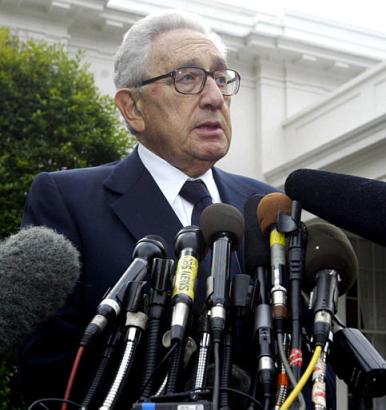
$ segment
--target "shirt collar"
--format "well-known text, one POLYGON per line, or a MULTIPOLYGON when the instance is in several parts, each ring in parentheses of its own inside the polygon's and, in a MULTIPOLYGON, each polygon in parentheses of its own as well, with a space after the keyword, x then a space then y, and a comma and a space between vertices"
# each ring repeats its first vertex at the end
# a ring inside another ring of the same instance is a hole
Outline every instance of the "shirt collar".
POLYGON ((170 204, 173 204, 186 180, 192 180, 201 179, 205 184, 214 202, 221 202, 221 201, 217 187, 213 177, 212 169, 210 169, 198 178, 191 178, 175 167, 148 149, 142 144, 138 142, 138 154, 145 167, 150 173, 160 189, 170 204))

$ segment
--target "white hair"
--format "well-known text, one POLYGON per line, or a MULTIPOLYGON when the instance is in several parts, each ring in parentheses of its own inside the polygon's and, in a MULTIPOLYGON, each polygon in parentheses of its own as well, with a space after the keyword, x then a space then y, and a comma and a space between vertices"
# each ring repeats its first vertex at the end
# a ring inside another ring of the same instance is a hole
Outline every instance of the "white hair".
POLYGON ((114 82, 117 89, 125 87, 130 87, 139 86, 143 80, 153 39, 158 35, 162 33, 178 29, 191 29, 207 36, 214 44, 225 58, 226 53, 226 49, 224 44, 220 37, 198 16, 175 10, 171 10, 157 14, 150 15, 136 22, 126 33, 114 59, 114 82))

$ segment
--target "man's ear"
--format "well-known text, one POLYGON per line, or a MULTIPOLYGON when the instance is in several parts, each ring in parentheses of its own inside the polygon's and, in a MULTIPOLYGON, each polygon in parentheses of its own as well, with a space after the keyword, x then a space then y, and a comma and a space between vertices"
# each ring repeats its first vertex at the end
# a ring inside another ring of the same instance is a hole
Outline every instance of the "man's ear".
POLYGON ((126 88, 117 90, 115 97, 115 102, 120 111, 122 115, 132 128, 139 134, 143 132, 145 127, 143 116, 137 105, 138 95, 134 95, 138 93, 126 88))

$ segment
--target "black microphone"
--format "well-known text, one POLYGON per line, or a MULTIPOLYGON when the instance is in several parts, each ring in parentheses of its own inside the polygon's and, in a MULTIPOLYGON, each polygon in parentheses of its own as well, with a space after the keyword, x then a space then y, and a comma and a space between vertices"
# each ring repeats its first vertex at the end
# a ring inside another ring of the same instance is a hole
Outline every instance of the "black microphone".
MULTIPOLYGON (((246 202, 244 206, 245 230, 245 258, 246 272, 255 278, 257 270, 261 267, 267 268, 270 264, 270 255, 269 242, 266 237, 262 232, 257 218, 257 209, 261 199, 266 195, 260 194, 253 194, 246 202)), ((261 295, 261 297, 265 302, 266 296, 261 295)))
MULTIPOLYGON (((257 366, 257 380, 262 388, 266 405, 269 406, 275 385, 275 368, 273 347, 274 343, 271 306, 269 302, 268 287, 268 268, 270 265, 270 255, 269 242, 262 232, 257 217, 257 208, 264 195, 260 194, 255 194, 246 201, 244 208, 245 224, 246 224, 245 237, 246 270, 255 278, 254 295, 252 299, 254 316, 254 340, 256 344, 257 366)), ((256 395, 257 382, 252 385, 252 395, 256 395)))
POLYGON ((102 333, 108 324, 113 322, 119 315, 123 304, 125 300, 126 292, 129 283, 140 280, 149 272, 153 258, 164 258, 166 255, 166 243, 162 238, 156 235, 148 235, 137 242, 132 255, 132 261, 129 266, 112 289, 108 291, 106 295, 97 308, 97 313, 92 320, 87 326, 79 345, 88 346, 95 337, 102 333))
POLYGON ((356 255, 349 240, 343 231, 333 225, 322 222, 312 223, 307 226, 308 234, 308 239, 305 262, 305 273, 303 283, 307 292, 313 288, 311 299, 311 304, 315 315, 314 322, 314 341, 316 345, 324 346, 330 331, 332 318, 337 310, 337 304, 338 296, 347 292, 356 280, 358 272, 358 263, 356 255))
POLYGON ((68 239, 52 230, 42 226, 26 228, 0 242, 0 355, 13 354, 18 346, 43 322, 50 318, 60 308, 64 305, 66 300, 79 278, 80 274, 80 268, 79 253, 68 239))
MULTIPOLYGON (((213 281, 212 286, 213 291, 210 296, 211 308, 211 316, 210 320, 211 324, 219 321, 218 324, 222 330, 225 323, 225 309, 229 301, 229 280, 231 252, 237 250, 244 234, 244 220, 243 216, 238 209, 228 204, 220 203, 216 203, 205 208, 200 217, 200 224, 206 242, 212 249, 211 277, 213 281)), ((218 336, 214 335, 215 339, 218 336)))
POLYGON ((300 169, 291 173, 285 183, 285 192, 293 199, 300 200, 304 209, 333 224, 386 247, 386 202, 386 183, 370 179, 324 171, 305 169, 300 169))
POLYGON ((244 232, 244 218, 240 211, 236 208, 230 205, 222 203, 216 203, 205 208, 200 217, 200 224, 205 240, 212 250, 211 277, 210 275, 211 282, 207 284, 211 288, 209 293, 210 305, 210 325, 213 337, 214 349, 213 348, 215 370, 212 397, 212 407, 216 410, 219 406, 220 382, 220 342, 225 328, 226 316, 229 300, 229 296, 231 257, 231 252, 236 250, 243 238, 244 232))

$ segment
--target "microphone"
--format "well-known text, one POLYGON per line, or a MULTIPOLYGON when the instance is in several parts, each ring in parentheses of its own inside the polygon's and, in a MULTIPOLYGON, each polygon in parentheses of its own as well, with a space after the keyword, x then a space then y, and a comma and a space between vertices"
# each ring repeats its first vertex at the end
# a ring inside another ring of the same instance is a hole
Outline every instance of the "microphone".
POLYGON ((18 346, 43 322, 50 318, 57 310, 63 306, 72 289, 80 277, 80 268, 79 253, 67 238, 44 226, 25 228, 0 243, 0 355, 13 354, 18 346))
POLYGON ((190 311, 190 308, 194 300, 194 294, 198 273, 199 263, 205 253, 206 247, 200 228, 192 225, 181 229, 176 235, 175 244, 175 253, 178 258, 177 266, 175 276, 175 281, 172 293, 172 297, 173 307, 171 325, 171 339, 174 340, 176 339, 182 342, 184 338, 186 326, 190 311))
POLYGON ((231 252, 237 249, 243 237, 244 231, 244 218, 238 209, 228 204, 220 203, 216 203, 205 208, 200 217, 200 224, 206 242, 212 249, 211 277, 213 281, 213 291, 210 296, 211 306, 211 324, 217 323, 216 328, 218 324, 221 335, 225 322, 225 309, 227 305, 229 297, 229 277, 231 252))
MULTIPOLYGON (((246 201, 244 208, 245 221, 246 225, 245 240, 246 267, 248 272, 252 272, 253 277, 255 277, 255 285, 254 294, 259 293, 252 298, 254 317, 254 340, 257 346, 257 377, 258 381, 262 387, 266 408, 269 407, 274 390, 275 382, 275 368, 273 348, 273 331, 271 307, 269 303, 268 288, 267 284, 268 278, 268 273, 267 269, 270 264, 270 254, 268 241, 262 234, 257 218, 257 208, 264 195, 259 194, 255 194, 246 201)), ((252 395, 256 396, 256 381, 253 385, 252 395)))
POLYGON ((289 197, 282 193, 276 192, 268 194, 262 198, 257 209, 257 215, 261 229, 264 234, 269 235, 270 240, 271 260, 271 278, 272 286, 271 290, 272 302, 272 315, 275 320, 278 332, 282 334, 284 327, 284 320, 287 315, 286 298, 287 300, 286 280, 286 246, 284 233, 278 231, 276 222, 281 213, 291 214, 291 201, 289 197))
POLYGON ((306 292, 313 288, 311 299, 311 305, 314 311, 315 316, 314 321, 314 340, 316 345, 324 346, 330 332, 332 316, 336 313, 338 296, 347 292, 356 280, 358 272, 358 262, 355 253, 349 240, 343 231, 333 225, 322 222, 308 224, 308 239, 305 262, 305 273, 303 282, 306 292))
POLYGON ((154 258, 164 258, 166 255, 166 243, 162 238, 156 235, 148 235, 137 242, 132 255, 133 260, 129 266, 112 289, 108 291, 106 295, 97 308, 97 313, 85 329, 80 345, 85 346, 89 345, 94 338, 103 332, 107 325, 115 320, 119 316, 123 304, 125 300, 126 292, 129 283, 135 281, 141 280, 146 275, 150 268, 150 264, 154 258))
MULTIPOLYGON (((291 232, 294 227, 294 222, 289 218, 285 218, 285 216, 291 215, 292 203, 291 199, 283 193, 275 192, 267 195, 260 201, 257 211, 257 215, 262 232, 269 235, 271 255, 271 284, 272 316, 274 323, 274 328, 276 333, 278 353, 291 383, 295 388, 296 384, 296 377, 293 372, 288 361, 285 351, 285 321, 287 317, 287 289, 288 281, 286 253, 286 241, 285 232, 291 232)), ((304 398, 299 391, 298 398, 301 407, 304 403, 304 398)), ((269 404, 270 394, 267 388, 266 395, 266 403, 269 404)))
POLYGON ((333 224, 386 247, 386 206, 386 183, 370 179, 324 171, 305 169, 299 169, 289 175, 285 183, 285 192, 293 199, 300 200, 304 209, 333 224))
POLYGON ((231 252, 237 249, 243 238, 244 232, 244 219, 240 211, 236 208, 228 204, 220 203, 216 203, 205 208, 200 217, 200 224, 206 242, 212 249, 212 254, 211 275, 212 283, 209 284, 212 291, 210 295, 210 325, 213 337, 214 349, 214 379, 212 397, 212 408, 215 409, 219 408, 220 383, 220 344, 222 335, 225 328, 226 315, 226 311, 229 301, 229 281, 231 261, 231 252))
POLYGON ((171 341, 178 346, 173 348, 173 355, 171 359, 168 375, 167 384, 167 394, 175 393, 178 385, 183 356, 183 345, 185 338, 186 328, 191 306, 194 300, 194 295, 198 273, 199 263, 205 252, 205 243, 200 228, 193 225, 182 228, 177 234, 175 240, 175 253, 178 258, 172 295, 173 308, 172 313, 170 335, 171 341))
MULTIPOLYGON (((260 202, 265 195, 261 194, 255 194, 249 197, 244 206, 245 230, 245 260, 246 270, 252 277, 256 277, 256 271, 261 267, 268 267, 270 264, 270 253, 269 244, 266 238, 263 234, 258 223, 257 214, 257 209, 260 202)), ((266 299, 265 295, 260 297, 266 299)))

